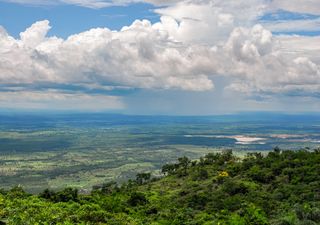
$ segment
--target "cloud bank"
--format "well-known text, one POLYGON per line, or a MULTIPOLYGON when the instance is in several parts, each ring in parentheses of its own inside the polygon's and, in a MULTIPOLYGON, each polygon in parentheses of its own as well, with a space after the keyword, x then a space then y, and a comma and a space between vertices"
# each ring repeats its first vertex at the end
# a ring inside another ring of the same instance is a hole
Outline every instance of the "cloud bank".
MULTIPOLYGON (((61 92, 60 96, 65 96, 66 86, 75 84, 87 88, 92 88, 100 90, 121 88, 128 89, 168 89, 190 91, 207 91, 216 88, 215 80, 223 76, 228 82, 224 91, 240 92, 250 96, 265 96, 277 94, 291 95, 320 96, 320 61, 319 54, 320 36, 313 37, 292 35, 288 36, 274 36, 272 32, 290 28, 285 24, 270 22, 259 25, 259 18, 269 11, 282 9, 297 12, 317 14, 319 7, 318 1, 310 1, 303 7, 295 7, 282 1, 275 0, 268 4, 262 0, 232 1, 190 1, 148 1, 156 5, 167 5, 156 10, 161 17, 160 21, 153 24, 147 20, 138 20, 118 31, 112 31, 107 28, 97 28, 69 36, 65 39, 46 35, 51 28, 48 20, 36 22, 20 34, 20 38, 15 38, 6 32, 5 28, 0 28, 0 88, 13 85, 23 91, 30 92, 30 83, 34 90, 44 84, 53 84, 61 92)), ((62 2, 87 6, 105 7, 104 4, 127 4, 136 1, 89 1, 74 0, 62 2)), ((49 4, 51 1, 18 1, 22 3, 49 4)), ((117 109, 122 105, 113 102, 110 106, 117 109)), ((308 26, 315 28, 315 24, 308 26)), ((116 102, 121 101, 119 97, 116 102)))
MULTIPOLYGON (((232 30, 225 42, 218 41, 219 45, 209 45, 205 43, 199 43, 204 35, 200 32, 195 33, 195 40, 190 40, 189 36, 184 40, 179 32, 183 29, 173 17, 163 16, 160 23, 152 24, 146 20, 134 22, 131 26, 125 27, 120 31, 111 31, 106 28, 98 28, 70 36, 65 40, 55 37, 45 37, 50 28, 48 20, 37 22, 20 34, 20 39, 15 39, 9 35, 2 29, 0 33, 0 83, 5 84, 40 84, 45 83, 90 85, 105 86, 122 86, 132 88, 140 88, 179 89, 193 91, 206 91, 214 88, 214 76, 225 76, 232 77, 233 82, 230 86, 239 91, 248 91, 275 92, 292 90, 315 91, 320 84, 319 63, 316 55, 301 56, 296 51, 289 54, 280 49, 281 39, 273 37, 271 33, 260 25, 255 25, 251 28, 237 27, 232 30)), ((309 38, 304 38, 305 41, 314 41, 315 47, 319 39, 309 38)), ((299 39, 298 36, 291 39, 299 39)))

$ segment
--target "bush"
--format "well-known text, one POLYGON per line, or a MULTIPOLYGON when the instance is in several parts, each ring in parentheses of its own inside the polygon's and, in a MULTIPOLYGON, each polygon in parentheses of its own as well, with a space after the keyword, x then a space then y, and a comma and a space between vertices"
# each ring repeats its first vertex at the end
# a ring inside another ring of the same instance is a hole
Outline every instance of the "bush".
POLYGON ((148 201, 144 194, 140 192, 133 192, 133 194, 132 192, 128 201, 128 203, 131 207, 132 206, 144 205, 148 203, 148 201))
POLYGON ((56 193, 54 199, 55 202, 67 202, 72 201, 77 202, 78 200, 78 189, 72 188, 66 188, 56 193))

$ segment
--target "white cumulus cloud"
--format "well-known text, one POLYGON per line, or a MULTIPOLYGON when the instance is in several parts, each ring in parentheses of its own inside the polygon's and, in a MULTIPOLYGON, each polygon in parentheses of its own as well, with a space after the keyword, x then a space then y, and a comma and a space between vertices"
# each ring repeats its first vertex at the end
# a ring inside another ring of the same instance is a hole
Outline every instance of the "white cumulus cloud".
MULTIPOLYGON (((138 20, 118 31, 112 31, 107 28, 96 28, 80 33, 72 35, 65 39, 46 35, 50 29, 49 21, 45 20, 36 22, 20 34, 20 38, 14 38, 7 33, 4 28, 0 28, 0 82, 2 86, 13 85, 28 89, 31 83, 33 88, 46 84, 53 84, 60 89, 67 89, 66 85, 76 85, 105 90, 113 87, 149 89, 169 89, 191 91, 207 91, 213 89, 220 84, 214 83, 217 78, 224 77, 228 82, 225 91, 234 91, 241 92, 251 95, 263 95, 300 93, 312 96, 320 92, 320 78, 319 37, 287 36, 274 36, 270 30, 283 29, 280 25, 271 23, 259 25, 259 17, 272 8, 268 2, 263 0, 231 1, 171 1, 167 3, 155 0, 151 3, 167 6, 155 10, 161 17, 160 21, 153 24, 147 20, 138 20)), ((94 3, 110 3, 103 1, 77 1, 71 4, 94 3)), ((283 5, 274 3, 273 7, 277 9, 288 9, 283 5)), ((117 4, 126 4, 131 1, 117 1, 117 4)))
POLYGON ((50 27, 48 21, 37 22, 20 34, 21 38, 17 40, 2 31, 0 38, 1 47, 0 68, 0 83, 26 83, 53 82, 62 84, 67 83, 90 83, 122 85, 137 88, 162 88, 167 89, 174 88, 188 90, 207 90, 213 88, 213 82, 202 71, 198 63, 194 63, 199 53, 196 46, 186 46, 172 42, 167 32, 153 27, 148 20, 134 22, 130 27, 124 27, 120 32, 113 32, 106 28, 98 28, 70 36, 65 40, 54 37, 44 37, 50 27))

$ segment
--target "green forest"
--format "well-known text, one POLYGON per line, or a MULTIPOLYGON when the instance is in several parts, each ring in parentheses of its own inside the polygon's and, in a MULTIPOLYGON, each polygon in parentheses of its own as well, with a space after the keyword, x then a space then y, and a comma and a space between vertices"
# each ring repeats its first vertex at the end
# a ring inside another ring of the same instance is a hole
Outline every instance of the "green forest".
POLYGON ((150 173, 140 173, 136 175, 136 179, 120 184, 112 182, 94 186, 91 193, 84 194, 71 187, 58 191, 54 191, 47 189, 36 195, 27 194, 20 185, 8 190, 0 190, 0 224, 16 224, 37 225, 62 224, 66 225, 77 224, 108 224, 112 225, 123 224, 157 224, 178 225, 185 224, 194 225, 198 224, 215 225, 265 225, 269 224, 284 225, 311 225, 320 224, 320 149, 312 150, 289 151, 277 148, 267 153, 249 153, 243 158, 237 158, 230 149, 219 153, 210 153, 197 160, 191 160, 186 157, 179 158, 176 163, 163 165, 162 170, 163 176, 157 177, 150 173))

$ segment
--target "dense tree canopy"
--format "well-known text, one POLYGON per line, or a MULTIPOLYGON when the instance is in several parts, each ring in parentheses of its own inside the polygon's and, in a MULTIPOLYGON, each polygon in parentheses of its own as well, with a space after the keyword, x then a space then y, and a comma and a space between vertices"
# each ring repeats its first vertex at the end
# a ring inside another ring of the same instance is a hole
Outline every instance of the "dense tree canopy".
POLYGON ((166 175, 161 178, 151 178, 149 173, 138 174, 135 181, 129 181, 121 186, 113 182, 95 186, 89 195, 78 194, 78 189, 69 188, 56 192, 47 189, 38 195, 31 195, 23 191, 22 187, 16 187, 8 191, 0 191, 0 224, 112 224, 190 224, 263 225, 271 224, 282 225, 314 225, 320 222, 320 150, 282 151, 278 148, 266 154, 258 153, 248 154, 243 160, 234 156, 231 151, 225 151, 221 153, 211 153, 196 161, 192 161, 185 157, 179 159, 176 164, 165 164, 161 171, 166 175))

